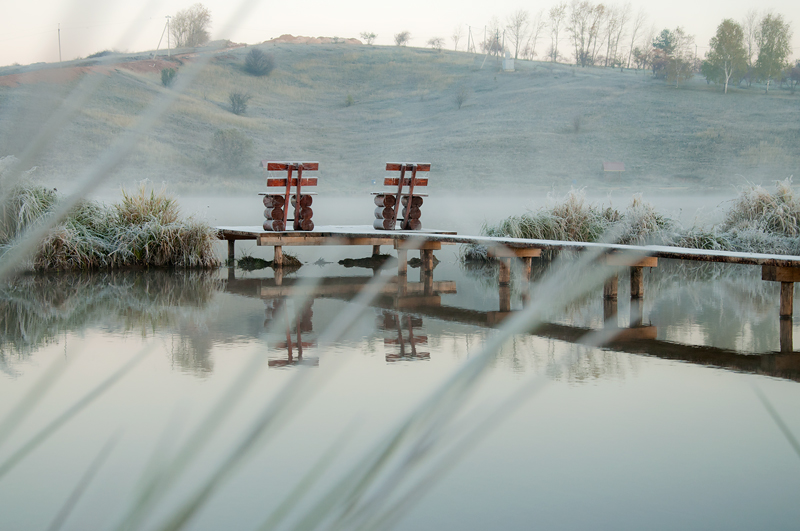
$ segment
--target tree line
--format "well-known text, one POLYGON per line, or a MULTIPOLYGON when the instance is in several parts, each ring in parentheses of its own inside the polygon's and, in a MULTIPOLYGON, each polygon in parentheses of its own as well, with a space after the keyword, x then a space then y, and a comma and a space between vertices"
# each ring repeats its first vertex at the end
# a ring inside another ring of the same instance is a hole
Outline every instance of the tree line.
MULTIPOLYGON (((792 28, 782 15, 770 12, 761 14, 752 9, 740 23, 730 18, 723 20, 709 43, 709 50, 704 59, 697 57, 694 36, 688 34, 681 28, 657 30, 655 24, 648 25, 648 16, 642 8, 634 14, 630 3, 621 5, 594 3, 589 0, 573 0, 569 3, 563 1, 534 13, 521 9, 509 14, 503 22, 495 16, 485 28, 477 43, 471 28, 466 35, 463 26, 456 26, 451 36, 453 48, 498 55, 507 51, 516 59, 543 59, 553 62, 571 63, 582 67, 595 66, 651 69, 654 76, 679 84, 697 73, 702 73, 709 82, 720 83, 726 93, 729 84, 764 82, 769 90, 771 84, 788 82, 793 91, 800 82, 800 62, 790 66, 792 28)), ((429 40, 441 46, 442 39, 429 40)))

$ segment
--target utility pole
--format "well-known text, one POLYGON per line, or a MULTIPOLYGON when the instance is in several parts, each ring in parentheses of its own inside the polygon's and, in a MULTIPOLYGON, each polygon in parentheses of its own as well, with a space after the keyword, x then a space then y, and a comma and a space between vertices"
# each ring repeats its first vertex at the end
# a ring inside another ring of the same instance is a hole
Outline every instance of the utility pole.
POLYGON ((170 35, 170 22, 171 16, 166 16, 167 22, 167 27, 168 47, 168 57, 171 57, 170 35))
POLYGON ((59 61, 61 64, 62 60, 61 44, 60 35, 60 22, 58 25, 58 36, 59 56, 59 61))

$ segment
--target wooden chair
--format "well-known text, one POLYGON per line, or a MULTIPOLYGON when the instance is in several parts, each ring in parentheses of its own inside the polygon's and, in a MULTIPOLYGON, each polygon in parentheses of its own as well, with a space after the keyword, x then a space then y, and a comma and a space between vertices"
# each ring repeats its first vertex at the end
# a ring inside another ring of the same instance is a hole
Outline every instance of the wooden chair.
POLYGON ((268 192, 259 194, 264 196, 263 203, 266 208, 264 214, 266 220, 263 225, 264 231, 286 231, 288 222, 293 221, 293 230, 309 231, 313 230, 314 224, 312 220, 313 212, 311 208, 313 192, 303 192, 302 187, 317 186, 317 177, 307 178, 303 177, 303 171, 318 171, 319 162, 301 162, 271 161, 263 160, 260 166, 267 171, 287 171, 287 176, 272 178, 267 176, 266 183, 268 192), (294 218, 288 218, 289 206, 294 207, 294 218), (281 190, 270 191, 269 188, 276 188, 281 190), (296 188, 293 195, 292 187, 296 188), (293 177, 295 170, 297 174, 293 177))
POLYGON ((399 177, 388 177, 384 179, 384 186, 396 187, 396 193, 385 193, 379 192, 373 193, 376 206, 373 227, 379 230, 395 230, 398 221, 401 221, 400 230, 420 230, 422 226, 420 219, 423 199, 427 194, 414 193, 417 188, 427 186, 429 178, 417 178, 417 172, 430 172, 431 163, 390 163, 386 164, 386 171, 400 171, 399 177), (406 172, 411 172, 410 178, 406 176, 406 172))

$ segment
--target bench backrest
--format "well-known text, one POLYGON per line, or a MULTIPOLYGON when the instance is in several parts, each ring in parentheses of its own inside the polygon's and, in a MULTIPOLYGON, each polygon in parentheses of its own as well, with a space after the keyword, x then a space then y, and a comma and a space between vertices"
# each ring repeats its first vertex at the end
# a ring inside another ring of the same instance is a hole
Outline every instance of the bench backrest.
MULTIPOLYGON (((293 176, 287 184, 288 176, 295 172, 299 175, 307 171, 317 171, 319 167, 319 162, 300 162, 278 161, 272 161, 262 160, 260 166, 268 171, 287 171, 287 177, 267 177, 266 187, 296 187, 298 184, 298 180, 297 176, 293 176)), ((299 183, 301 187, 317 185, 317 178, 314 177, 310 178, 301 177, 299 183)))
MULTIPOLYGON (((386 171, 400 171, 403 176, 404 174, 403 185, 406 186, 411 186, 411 177, 406 175, 410 172, 413 176, 415 168, 417 172, 429 172, 431 168, 431 163, 404 163, 390 162, 386 164, 386 171)), ((384 186, 399 186, 400 182, 400 177, 388 177, 384 179, 384 186)), ((427 186, 428 182, 427 178, 414 177, 414 186, 427 186)))

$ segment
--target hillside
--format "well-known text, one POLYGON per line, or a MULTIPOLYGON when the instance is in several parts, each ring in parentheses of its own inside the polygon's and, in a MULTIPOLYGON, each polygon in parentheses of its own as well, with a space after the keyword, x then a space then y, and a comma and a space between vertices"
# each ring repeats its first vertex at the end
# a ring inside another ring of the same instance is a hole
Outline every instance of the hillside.
MULTIPOLYGON (((180 192, 251 191, 261 185, 261 158, 320 160, 321 192, 372 190, 372 180, 383 176, 382 164, 393 159, 433 162, 432 186, 462 192, 494 189, 499 193, 579 186, 632 189, 647 186, 676 189, 719 188, 748 181, 765 183, 798 174, 800 155, 800 95, 777 89, 766 96, 760 87, 734 89, 726 96, 699 77, 677 89, 640 72, 517 61, 517 72, 503 73, 495 60, 464 53, 409 48, 338 45, 265 44, 258 47, 274 55, 277 67, 267 78, 248 76, 241 68, 248 46, 213 52, 207 67, 108 182, 113 187, 147 178, 180 192), (241 173, 221 169, 211 151, 214 132, 221 128, 239 128, 255 142, 252 160, 241 173), (228 94, 241 89, 253 95, 244 117, 229 112, 228 94), (626 173, 603 176, 603 161, 625 162, 626 173), (459 110, 455 96, 463 88, 468 97, 459 110)), ((38 174, 48 182, 68 188, 80 168, 92 162, 164 89, 159 70, 196 60, 190 52, 168 61, 155 61, 145 56, 121 56, 118 64, 94 68, 90 60, 42 70, 39 77, 24 82, 7 76, 20 70, 0 69, 0 156, 19 154, 88 71, 103 76, 99 86, 37 159, 38 174)))

